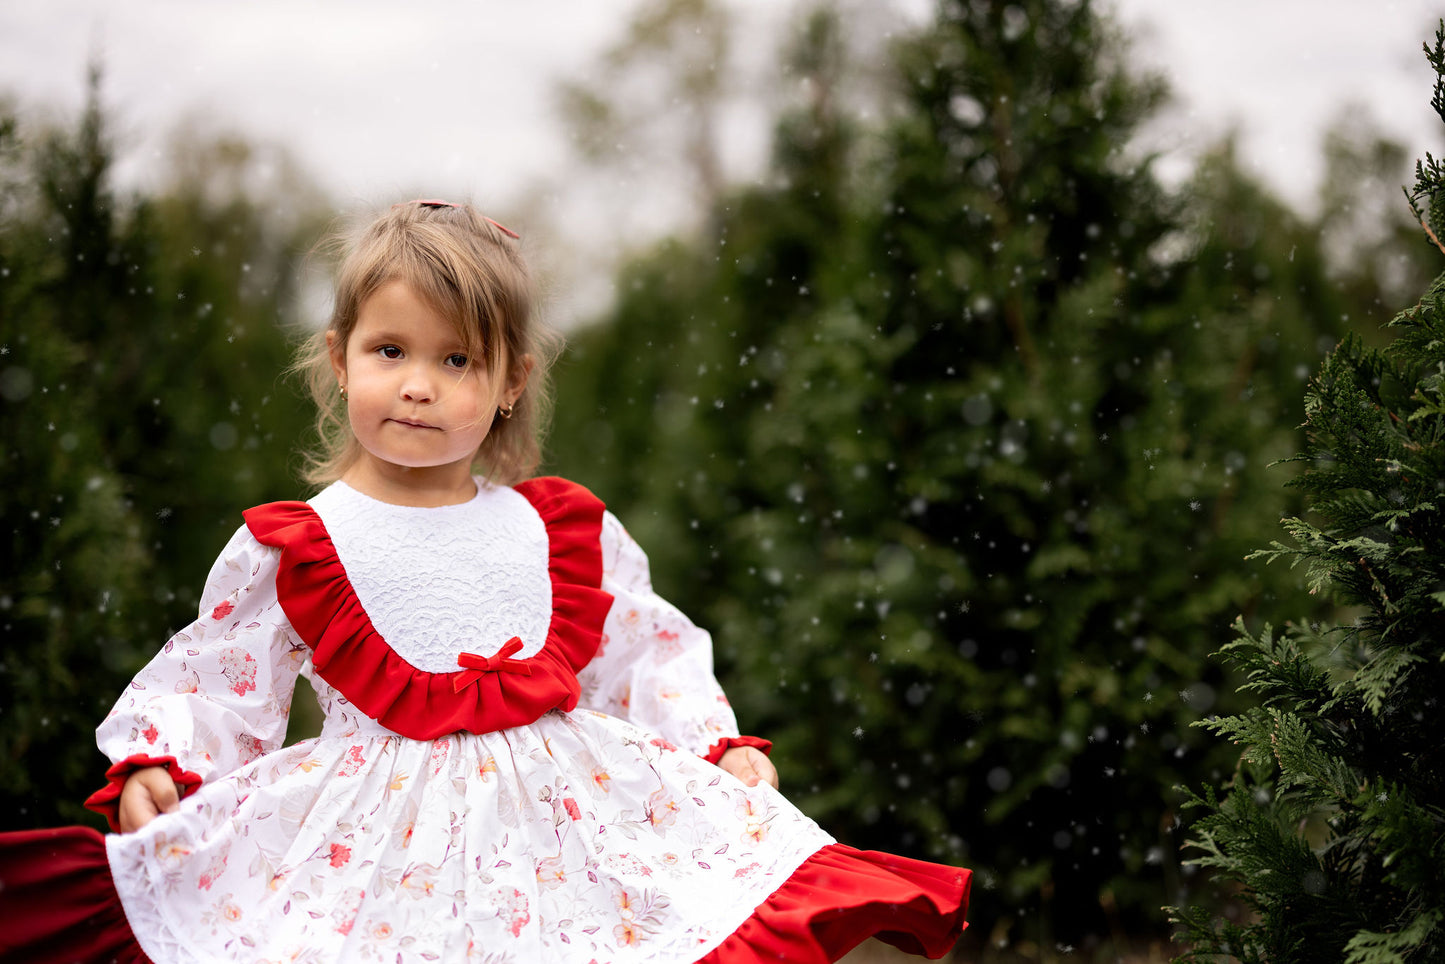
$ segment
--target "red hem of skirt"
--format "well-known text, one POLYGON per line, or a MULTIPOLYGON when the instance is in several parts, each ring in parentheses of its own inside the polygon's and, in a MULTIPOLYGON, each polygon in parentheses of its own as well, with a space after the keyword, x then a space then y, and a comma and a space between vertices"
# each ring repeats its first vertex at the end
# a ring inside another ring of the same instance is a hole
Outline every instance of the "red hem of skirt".
POLYGON ((151 964, 134 937, 113 881, 102 835, 88 827, 74 826, 53 829, 0 833, 0 921, 0 964, 51 964, 62 961, 78 964, 151 964))
MULTIPOLYGON (((964 931, 971 871, 832 843, 812 855, 733 932, 696 964, 752 964, 763 961, 820 964, 836 961, 868 937, 876 937, 903 950, 936 959, 947 953, 964 931)), ((77 827, 0 834, 0 916, 7 924, 0 932, 0 964, 36 964, 61 960, 90 964, 150 964, 130 928, 112 878, 102 836, 91 828, 77 827)))
POLYGON ((937 959, 949 952, 966 926, 965 917, 971 881, 971 871, 875 851, 862 851, 840 844, 831 844, 811 856, 726 939, 696 964, 751 964, 764 961, 787 961, 793 964, 826 964, 837 960, 868 937, 875 937, 910 953, 937 959))

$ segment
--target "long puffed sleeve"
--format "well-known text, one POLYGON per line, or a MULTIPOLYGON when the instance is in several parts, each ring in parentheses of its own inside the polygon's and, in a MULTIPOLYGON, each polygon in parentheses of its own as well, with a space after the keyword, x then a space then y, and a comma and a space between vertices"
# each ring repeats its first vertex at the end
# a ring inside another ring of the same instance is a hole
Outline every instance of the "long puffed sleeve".
POLYGON ((601 538, 603 574, 602 588, 614 597, 597 655, 578 677, 582 687, 581 705, 629 720, 689 751, 715 762, 727 748, 742 745, 770 749, 768 741, 740 736, 735 716, 713 672, 711 636, 653 591, 646 555, 609 511, 603 515, 601 538))
POLYGON ((260 544, 243 525, 231 539, 212 568, 203 591, 198 620, 171 638, 130 684, 97 730, 98 747, 114 762, 106 774, 108 785, 87 799, 86 806, 105 815, 116 830, 119 793, 127 777, 139 767, 165 765, 185 796, 207 781, 227 773, 282 745, 296 676, 309 651, 294 634, 278 602, 275 585, 278 551, 260 544))

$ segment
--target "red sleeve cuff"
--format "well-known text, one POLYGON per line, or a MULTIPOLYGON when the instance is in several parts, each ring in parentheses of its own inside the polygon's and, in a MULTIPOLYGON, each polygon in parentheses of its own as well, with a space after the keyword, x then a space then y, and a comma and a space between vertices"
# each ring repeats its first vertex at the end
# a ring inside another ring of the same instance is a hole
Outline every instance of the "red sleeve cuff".
POLYGON ((716 765, 726 751, 735 747, 754 747, 766 754, 770 753, 772 746, 771 741, 751 736, 724 737, 712 745, 702 758, 716 765))
POLYGON ((198 789, 202 782, 202 777, 194 772, 182 769, 173 756, 153 757, 142 754, 136 754, 112 765, 106 772, 107 785, 90 796, 83 804, 88 808, 103 815, 113 832, 121 832, 118 820, 119 798, 127 778, 136 770, 151 766, 164 766, 178 787, 182 800, 198 789))

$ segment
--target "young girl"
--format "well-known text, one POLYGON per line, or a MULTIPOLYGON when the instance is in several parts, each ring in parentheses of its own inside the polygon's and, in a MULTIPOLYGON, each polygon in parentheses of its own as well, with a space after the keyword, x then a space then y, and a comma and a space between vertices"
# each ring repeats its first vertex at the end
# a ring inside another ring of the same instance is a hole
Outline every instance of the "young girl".
POLYGON ((81 828, 6 835, 0 843, 0 960, 194 962, 713 962, 834 960, 871 934, 915 952, 941 957, 962 930, 970 872, 841 846, 779 795, 766 741, 742 735, 711 669, 710 638, 651 590, 646 557, 590 492, 560 478, 528 478, 538 460, 548 352, 514 234, 464 205, 422 200, 392 207, 363 233, 342 264, 331 322, 303 358, 327 448, 315 461, 314 481, 330 483, 311 500, 253 507, 210 571, 197 621, 173 637, 132 683, 97 730, 109 784, 87 801, 117 832, 104 837, 81 828), (321 736, 282 749, 296 674, 309 678, 326 714, 321 736))

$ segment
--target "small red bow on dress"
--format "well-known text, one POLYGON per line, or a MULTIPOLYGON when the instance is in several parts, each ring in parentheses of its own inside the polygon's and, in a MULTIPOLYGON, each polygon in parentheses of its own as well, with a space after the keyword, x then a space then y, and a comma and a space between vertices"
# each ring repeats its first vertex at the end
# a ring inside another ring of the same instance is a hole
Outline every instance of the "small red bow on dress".
POLYGON ((506 642, 494 656, 482 656, 472 653, 461 653, 458 658, 458 665, 469 672, 457 673, 454 679, 454 692, 458 692, 463 688, 480 679, 487 672, 509 672, 527 676, 532 675, 532 667, 528 661, 510 658, 523 648, 523 643, 520 637, 514 636, 506 642))

